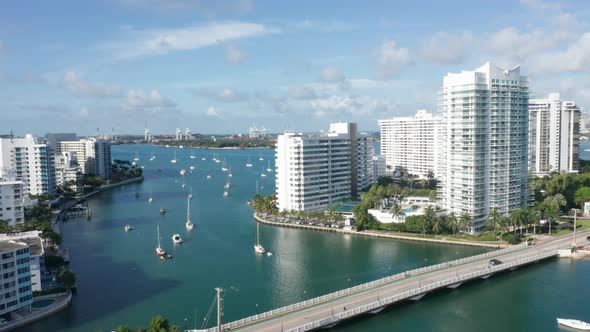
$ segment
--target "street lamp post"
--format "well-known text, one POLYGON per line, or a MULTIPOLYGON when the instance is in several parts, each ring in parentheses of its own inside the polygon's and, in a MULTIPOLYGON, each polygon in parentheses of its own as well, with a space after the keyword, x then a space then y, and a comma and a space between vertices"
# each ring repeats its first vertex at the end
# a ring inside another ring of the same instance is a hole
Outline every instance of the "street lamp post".
POLYGON ((573 209, 574 213, 574 223, 573 240, 573 245, 575 248, 576 244, 576 238, 577 220, 577 209, 573 209))

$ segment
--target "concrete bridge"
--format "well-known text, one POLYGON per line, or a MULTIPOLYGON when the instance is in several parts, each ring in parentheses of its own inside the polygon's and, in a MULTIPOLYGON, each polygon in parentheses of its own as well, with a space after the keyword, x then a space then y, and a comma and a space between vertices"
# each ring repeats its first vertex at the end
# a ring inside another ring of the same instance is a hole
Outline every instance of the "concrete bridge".
MULTIPOLYGON (((418 300, 428 293, 444 288, 455 288, 468 281, 480 278, 487 278, 496 273, 508 270, 513 270, 519 267, 557 256, 559 249, 572 248, 573 236, 554 239, 536 245, 523 244, 487 253, 408 271, 318 297, 221 325, 221 331, 300 332, 335 326, 340 322, 363 314, 376 314, 388 306, 406 300, 418 300), (497 259, 503 263, 495 265, 490 265, 490 259, 497 259)), ((577 243, 588 243, 586 239, 590 231, 584 231, 577 234, 577 243)), ((186 330, 190 332, 220 332, 219 327, 199 330, 186 330)))

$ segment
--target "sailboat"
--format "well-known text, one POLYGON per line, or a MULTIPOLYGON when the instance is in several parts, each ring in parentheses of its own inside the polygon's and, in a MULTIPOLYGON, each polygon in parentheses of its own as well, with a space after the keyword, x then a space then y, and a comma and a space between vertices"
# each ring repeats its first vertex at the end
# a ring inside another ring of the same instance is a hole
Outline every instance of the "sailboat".
POLYGON ((267 251, 265 249, 261 244, 260 246, 259 239, 259 223, 257 223, 257 229, 256 244, 254 245, 254 249, 256 253, 263 254, 267 251))
POLYGON ((248 159, 248 162, 244 165, 247 167, 252 167, 253 166, 250 160, 250 156, 248 159))
POLYGON ((191 193, 188 198, 187 201, 187 220, 185 224, 186 229, 187 231, 191 231, 192 230, 194 226, 190 219, 190 203, 191 195, 190 197, 191 193))
POLYGON ((228 180, 224 186, 224 189, 229 190, 231 188, 231 184, 229 180, 228 178, 228 180))
POLYGON ((227 172, 229 169, 227 168, 225 160, 224 160, 223 164, 221 168, 222 173, 223 172, 227 172))
POLYGON ((227 191, 224 191, 223 196, 225 198, 229 196, 229 191, 225 190, 227 191))
POLYGON ((270 173, 271 172, 273 171, 271 167, 270 166, 270 161, 269 159, 268 164, 266 171, 270 173))
POLYGON ((261 161, 265 160, 264 159, 262 155, 262 153, 260 153, 259 160, 261 161))
POLYGON ((228 173, 228 177, 230 177, 230 179, 233 175, 231 169, 231 164, 229 167, 228 173))
POLYGON ((150 197, 148 199, 148 203, 152 203, 153 201, 152 193, 150 191, 150 197))
POLYGON ((156 159, 155 154, 152 153, 152 155, 149 160, 152 161, 156 159))
POLYGON ((156 255, 162 257, 166 255, 166 253, 161 247, 160 241, 159 224, 157 227, 157 246, 155 250, 156 255))
POLYGON ((267 175, 268 174, 264 173, 264 169, 261 173, 261 177, 263 177, 263 178, 267 176, 267 175))
POLYGON ((174 150, 174 158, 169 162, 173 163, 177 163, 176 157, 176 153, 174 150))
POLYGON ((188 194, 188 199, 192 199, 193 197, 192 191, 192 187, 190 187, 189 196, 188 194))
POLYGON ((135 156, 133 160, 135 161, 139 161, 138 153, 136 151, 135 156))

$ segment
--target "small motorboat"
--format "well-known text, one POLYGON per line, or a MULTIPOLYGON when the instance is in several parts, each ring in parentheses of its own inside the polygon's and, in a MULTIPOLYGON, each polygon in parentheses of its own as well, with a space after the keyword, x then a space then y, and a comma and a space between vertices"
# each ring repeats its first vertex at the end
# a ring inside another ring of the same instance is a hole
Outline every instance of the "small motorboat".
POLYGON ((134 229, 133 227, 128 224, 126 225, 125 225, 124 229, 127 233, 128 232, 134 229))
POLYGON ((267 256, 270 256, 268 257, 273 256, 272 252, 268 251, 270 252, 267 252, 267 256))
POLYGON ((229 192, 228 191, 224 191, 223 196, 225 198, 229 196, 229 192))
POLYGON ((578 320, 570 319, 557 318, 557 323, 575 329, 587 331, 590 331, 590 324, 586 322, 578 320))
POLYGON ((207 179, 210 180, 211 179, 211 175, 207 175, 207 179))
POLYGON ((172 240, 174 244, 179 244, 183 242, 183 241, 182 237, 178 234, 174 234, 172 237, 172 240))
POLYGON ((197 168, 194 166, 190 166, 189 168, 190 170, 194 170, 197 168))
POLYGON ((190 159, 195 159, 196 157, 192 155, 191 154, 190 159))
POLYGON ((200 159, 203 161, 205 161, 207 159, 204 157, 200 159))
POLYGON ((267 174, 263 173, 261 173, 261 177, 267 177, 267 174))
POLYGON ((166 209, 165 208, 161 208, 160 211, 161 214, 165 214, 166 213, 166 209))
POLYGON ((180 175, 184 176, 186 174, 186 170, 184 169, 183 168, 180 172, 180 175))

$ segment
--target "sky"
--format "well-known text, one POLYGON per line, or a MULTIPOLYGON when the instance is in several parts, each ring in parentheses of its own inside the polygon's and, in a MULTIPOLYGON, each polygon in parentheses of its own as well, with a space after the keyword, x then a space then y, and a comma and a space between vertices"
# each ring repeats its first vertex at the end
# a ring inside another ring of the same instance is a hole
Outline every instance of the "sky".
POLYGON ((505 69, 521 64, 521 71, 529 77, 532 96, 541 97, 550 92, 560 92, 563 99, 573 100, 583 108, 590 109, 590 0, 559 1, 543 0, 352 1, 160 0, 44 1, 3 1, 0 5, 0 133, 43 135, 48 132, 76 132, 82 136, 98 133, 141 134, 146 126, 155 134, 173 134, 176 128, 190 128, 193 133, 246 133, 251 126, 264 127, 270 132, 314 131, 328 128, 330 121, 355 121, 364 132, 378 130, 377 119, 413 115, 417 109, 437 110, 437 92, 446 73, 474 69, 489 61, 505 69))

